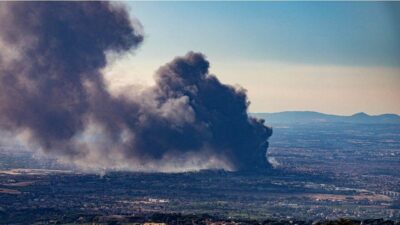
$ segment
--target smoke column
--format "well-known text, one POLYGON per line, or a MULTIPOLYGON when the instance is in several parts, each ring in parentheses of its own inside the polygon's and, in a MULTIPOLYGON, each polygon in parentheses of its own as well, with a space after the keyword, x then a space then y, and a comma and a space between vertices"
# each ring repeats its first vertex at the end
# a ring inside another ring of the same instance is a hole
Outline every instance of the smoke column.
POLYGON ((143 39, 138 23, 133 24, 124 6, 103 2, 16 2, 0 4, 0 127, 20 137, 31 147, 56 156, 63 162, 72 162, 82 169, 94 169, 156 171, 180 171, 217 168, 232 170, 256 170, 270 167, 266 160, 267 140, 273 131, 264 125, 264 121, 250 117, 247 113, 249 103, 244 89, 223 84, 213 75, 208 73, 209 63, 202 54, 190 52, 182 57, 178 57, 160 68, 155 75, 156 85, 145 88, 132 87, 123 95, 116 96, 109 93, 101 71, 107 66, 107 53, 120 54, 131 51, 138 47, 143 39))

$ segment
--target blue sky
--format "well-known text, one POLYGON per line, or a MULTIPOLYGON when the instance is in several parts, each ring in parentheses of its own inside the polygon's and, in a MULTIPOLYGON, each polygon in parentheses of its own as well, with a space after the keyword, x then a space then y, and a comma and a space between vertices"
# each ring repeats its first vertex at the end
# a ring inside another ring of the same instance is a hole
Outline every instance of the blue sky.
POLYGON ((132 12, 143 22, 145 31, 154 42, 165 43, 162 49, 168 52, 177 50, 182 51, 190 49, 205 51, 210 54, 232 58, 259 60, 274 60, 312 63, 339 64, 384 65, 395 66, 400 65, 400 3, 388 2, 305 2, 202 2, 130 2, 132 12))
POLYGON ((373 114, 391 112, 400 113, 400 44, 400 2, 128 2, 132 14, 140 20, 146 37, 144 44, 134 56, 122 61, 114 70, 125 72, 125 77, 113 77, 121 83, 142 81, 151 85, 152 74, 158 67, 178 55, 182 55, 191 50, 204 53, 211 62, 211 72, 216 74, 223 82, 240 85, 247 89, 252 104, 249 110, 258 111, 312 110, 331 113, 348 114, 363 111, 373 114))

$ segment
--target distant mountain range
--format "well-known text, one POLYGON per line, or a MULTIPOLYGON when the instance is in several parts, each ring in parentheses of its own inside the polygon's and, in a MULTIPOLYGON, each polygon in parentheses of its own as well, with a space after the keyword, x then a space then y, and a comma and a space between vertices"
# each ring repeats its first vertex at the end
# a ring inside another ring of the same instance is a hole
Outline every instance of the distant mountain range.
POLYGON ((386 124, 400 124, 400 116, 396 114, 369 115, 365 113, 361 112, 350 116, 345 116, 326 114, 317 112, 309 111, 284 111, 286 112, 268 113, 252 113, 253 116, 260 118, 265 119, 267 124, 282 124, 305 123, 347 123, 370 124, 377 124, 381 123, 386 124))

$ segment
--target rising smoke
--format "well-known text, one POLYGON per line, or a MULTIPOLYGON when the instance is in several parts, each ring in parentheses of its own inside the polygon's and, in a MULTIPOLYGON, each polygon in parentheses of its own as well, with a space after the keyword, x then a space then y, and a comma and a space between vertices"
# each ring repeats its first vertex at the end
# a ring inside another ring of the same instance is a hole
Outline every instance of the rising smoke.
POLYGON ((155 77, 156 85, 144 89, 132 87, 128 94, 116 96, 109 93, 101 71, 107 66, 107 53, 118 54, 133 50, 139 46, 143 39, 138 22, 133 23, 124 7, 106 2, 13 2, 0 4, 0 123, 3 129, 13 133, 28 143, 30 148, 36 148, 43 152, 57 156, 62 162, 71 162, 83 169, 116 169, 150 171, 179 171, 216 168, 222 168, 230 170, 249 170, 269 168, 265 155, 268 144, 267 140, 273 131, 264 125, 264 121, 250 117, 247 112, 249 102, 243 89, 223 84, 213 75, 209 74, 209 63, 202 54, 190 52, 183 57, 178 57, 158 70, 155 77))

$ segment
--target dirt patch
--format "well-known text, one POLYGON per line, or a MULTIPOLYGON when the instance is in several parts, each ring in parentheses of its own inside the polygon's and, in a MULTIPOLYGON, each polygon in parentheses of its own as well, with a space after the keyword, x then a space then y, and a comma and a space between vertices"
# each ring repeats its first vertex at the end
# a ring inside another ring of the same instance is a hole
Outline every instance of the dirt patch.
POLYGON ((22 182, 8 183, 2 184, 3 186, 16 187, 24 187, 29 186, 35 182, 33 181, 26 181, 22 182))
POLYGON ((21 192, 17 190, 12 189, 0 188, 0 194, 6 194, 17 195, 21 194, 21 192))

